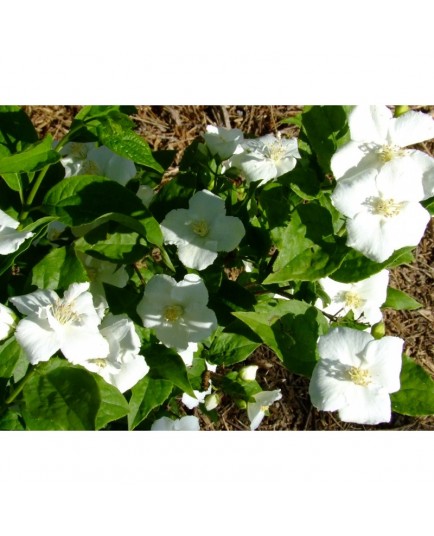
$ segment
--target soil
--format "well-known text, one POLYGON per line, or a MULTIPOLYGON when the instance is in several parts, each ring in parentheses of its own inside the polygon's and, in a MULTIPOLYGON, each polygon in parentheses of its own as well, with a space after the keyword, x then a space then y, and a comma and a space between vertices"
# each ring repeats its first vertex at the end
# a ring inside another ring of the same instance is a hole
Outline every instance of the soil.
MULTIPOLYGON (((137 132, 143 135, 153 149, 176 149, 181 156, 183 149, 204 132, 207 125, 212 124, 220 126, 240 128, 244 133, 259 136, 278 130, 285 136, 295 136, 298 132, 297 127, 279 123, 284 119, 297 114, 303 108, 299 106, 201 106, 137 106, 138 113, 133 118, 137 125, 137 132)), ((434 430, 434 416, 416 418, 393 414, 390 423, 373 426, 361 426, 340 422, 336 414, 318 411, 311 405, 308 393, 309 380, 288 372, 275 355, 267 347, 260 347, 246 362, 259 366, 257 378, 264 390, 281 389, 282 399, 271 406, 270 415, 263 420, 259 430, 434 430)), ((385 311, 386 334, 399 336, 405 340, 405 353, 416 359, 434 379, 434 290, 434 225, 431 219, 423 239, 415 251, 414 263, 391 270, 390 285, 406 292, 424 305, 421 309, 414 311, 385 311)), ((66 133, 73 118, 82 106, 24 106, 41 136, 50 132, 57 140, 66 133)), ((207 430, 249 430, 249 422, 245 410, 241 410, 230 401, 224 399, 218 408, 219 420, 215 422, 193 409, 201 420, 201 428, 207 430)), ((434 142, 427 142, 416 147, 434 156, 434 142)), ((434 106, 412 106, 412 108, 434 115, 434 106)), ((176 160, 170 173, 176 173, 176 160)))

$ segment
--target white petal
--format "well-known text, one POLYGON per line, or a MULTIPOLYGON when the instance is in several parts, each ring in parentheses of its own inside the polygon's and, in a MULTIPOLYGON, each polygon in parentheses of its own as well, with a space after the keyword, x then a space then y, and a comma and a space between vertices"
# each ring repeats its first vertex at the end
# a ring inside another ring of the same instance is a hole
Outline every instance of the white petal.
POLYGON ((160 225, 165 243, 170 244, 181 245, 181 244, 194 242, 197 237, 192 228, 194 220, 193 214, 188 209, 174 209, 168 213, 160 225))
POLYGON ((385 230, 384 237, 390 241, 393 245, 395 250, 402 247, 418 245, 423 236, 431 217, 428 211, 418 203, 406 203, 399 214, 390 219, 388 223, 388 227, 384 226, 385 230))
POLYGON ((371 168, 379 168, 380 164, 375 146, 370 147, 365 144, 360 144, 359 142, 351 141, 340 147, 332 157, 331 162, 331 169, 336 180, 346 177, 354 175, 371 168))
POLYGON ((19 248, 26 240, 34 235, 32 232, 18 231, 9 227, 0 226, 0 255, 5 255, 13 253, 19 249, 19 248))
POLYGON ((359 251, 372 260, 376 262, 382 262, 389 258, 396 248, 391 240, 394 240, 394 226, 390 227, 390 222, 379 216, 370 214, 367 210, 356 215, 353 219, 349 219, 346 224, 348 234, 347 245, 359 251))
POLYGON ((178 282, 176 286, 172 289, 171 296, 175 301, 181 303, 185 306, 190 303, 206 305, 209 298, 207 289, 202 279, 197 274, 187 274, 182 281, 178 282))
POLYGON ((199 304, 193 303, 186 307, 183 317, 188 330, 188 342, 199 342, 209 337, 217 327, 217 319, 215 313, 210 309, 199 304))
POLYGON ((408 150, 406 158, 411 158, 413 162, 418 168, 422 173, 422 183, 424 192, 423 199, 427 199, 434 196, 434 158, 425 153, 421 151, 415 150, 408 150))
POLYGON ((60 349, 60 341, 56 334, 50 327, 48 323, 45 319, 40 319, 34 316, 30 318, 21 320, 18 324, 15 334, 17 341, 23 348, 31 364, 34 365, 42 361, 46 361, 60 349))
POLYGON ((399 146, 400 147, 404 147, 426 141, 434 138, 434 119, 429 115, 422 112, 410 111, 396 118, 392 118, 389 130, 389 136, 390 142, 399 146))
POLYGON ((9 301, 13 303, 20 313, 27 315, 39 312, 41 308, 53 305, 59 300, 58 295, 52 290, 37 290, 37 291, 21 296, 9 298, 9 301))
POLYGON ((123 363, 116 374, 111 374, 109 383, 118 388, 121 393, 123 393, 131 388, 135 385, 149 372, 149 368, 143 356, 137 355, 127 363, 123 363))
POLYGON ((76 326, 66 324, 58 334, 60 341, 60 348, 65 358, 73 364, 81 364, 87 360, 101 358, 105 358, 109 353, 109 345, 106 339, 102 336, 98 330, 87 329, 83 326, 76 326))
POLYGON ((324 411, 335 411, 345 406, 347 402, 346 394, 349 388, 351 382, 345 380, 345 375, 346 367, 342 366, 338 361, 326 359, 322 359, 315 367, 309 385, 309 393, 312 405, 318 409, 324 411))
POLYGON ((178 245, 178 256, 183 265, 189 268, 200 270, 204 270, 214 262, 218 255, 216 251, 217 247, 217 242, 207 240, 209 241, 204 241, 203 246, 187 243, 178 245))
POLYGON ((195 416, 185 416, 180 419, 174 421, 174 431, 199 431, 200 429, 199 419, 195 416))
POLYGON ((11 217, 6 213, 2 210, 0 210, 0 226, 8 227, 14 229, 15 229, 19 226, 19 222, 11 217))
POLYGON ((365 355, 365 360, 369 365, 369 369, 374 383, 380 385, 389 393, 397 392, 400 388, 400 374, 402 363, 402 354, 404 341, 398 337, 386 336, 378 340, 372 341, 367 345, 365 355))
POLYGON ((422 178, 422 172, 411 158, 404 157, 400 158, 398 157, 384 164, 378 174, 376 181, 378 192, 386 199, 391 198, 397 201, 419 201, 423 199, 424 194, 422 178))
POLYGON ((387 142, 387 136, 390 122, 392 118, 392 113, 390 109, 383 105, 375 106, 360 105, 355 107, 351 112, 349 116, 349 123, 351 139, 357 141, 374 142, 380 144, 387 142))
POLYGON ((360 356, 364 350, 368 342, 374 339, 372 335, 361 331, 343 327, 333 329, 325 335, 319 337, 318 342, 318 351, 321 358, 339 362, 351 366, 360 366, 360 356))
POLYGON ((250 430, 256 430, 259 426, 264 418, 265 414, 264 412, 260 410, 260 404, 256 403, 255 404, 249 403, 248 402, 247 409, 248 417, 251 422, 250 426, 250 430))
POLYGON ((336 187, 331 196, 332 204, 343 214, 351 218, 360 212, 366 200, 373 196, 377 196, 378 192, 376 184, 377 170, 372 169, 363 172, 352 177, 339 180, 336 187))
POLYGON ((189 338, 189 333, 184 325, 176 322, 164 322, 154 327, 156 335, 161 342, 167 346, 180 350, 184 350, 188 348, 189 338))
POLYGON ((260 180, 265 182, 277 177, 277 170, 274 163, 271 159, 265 158, 262 154, 254 152, 256 153, 244 153, 234 156, 232 160, 233 165, 239 169, 247 182, 255 182, 260 180))
POLYGON ((192 343, 188 343, 188 346, 186 350, 181 350, 183 351, 178 350, 178 353, 182 359, 185 365, 189 367, 192 366, 195 352, 198 350, 198 344, 194 342, 190 342, 192 343))
POLYGON ((390 422, 391 416, 391 408, 390 395, 383 393, 379 393, 366 387, 354 385, 354 389, 351 395, 351 400, 347 406, 342 407, 339 411, 339 416, 342 421, 360 424, 375 425, 384 422, 390 422))
POLYGON ((380 307, 385 302, 387 294, 387 289, 389 278, 389 270, 381 270, 381 271, 373 275, 368 278, 355 283, 354 287, 362 298, 368 301, 373 305, 380 307))
POLYGON ((210 240, 217 242, 217 251, 223 251, 227 252, 231 251, 237 247, 245 234, 245 229, 243 224, 239 218, 225 215, 219 217, 215 220, 208 236, 210 240))
POLYGON ((290 156, 291 157, 285 157, 281 159, 275 163, 276 169, 276 177, 279 177, 290 171, 295 168, 297 161, 295 158, 290 156))
POLYGON ((238 144, 243 141, 243 134, 241 130, 235 128, 231 129, 209 125, 204 135, 205 141, 212 155, 218 154, 221 159, 226 159, 233 155, 238 144))
POLYGON ((173 431, 174 429, 174 423, 175 421, 167 417, 160 417, 162 418, 155 420, 151 427, 151 431, 173 431))
POLYGON ((189 201, 189 209, 195 216, 208 222, 212 221, 217 217, 225 214, 225 201, 218 196, 207 190, 201 190, 194 194, 189 201))
POLYGON ((79 296, 88 291, 90 283, 88 281, 83 283, 75 283, 71 284, 64 294, 64 302, 70 303, 77 300, 79 296))

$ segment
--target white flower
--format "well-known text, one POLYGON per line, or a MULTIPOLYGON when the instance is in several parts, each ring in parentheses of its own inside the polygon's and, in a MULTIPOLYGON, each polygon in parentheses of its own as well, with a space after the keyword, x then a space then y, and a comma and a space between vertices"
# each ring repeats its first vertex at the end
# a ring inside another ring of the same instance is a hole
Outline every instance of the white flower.
POLYGON ((124 392, 131 388, 148 373, 149 368, 145 361, 144 357, 139 354, 141 346, 139 338, 135 330, 133 322, 128 318, 126 314, 118 315, 113 315, 109 314, 102 322, 100 328, 101 335, 108 341, 109 347, 109 354, 104 358, 100 358, 88 360, 82 363, 85 368, 102 376, 106 382, 118 388, 120 392, 124 392))
POLYGON ((232 129, 208 125, 204 135, 205 141, 212 155, 217 154, 223 161, 233 155, 238 145, 243 141, 244 137, 242 131, 236 128, 232 129))
POLYGON ((9 337, 13 330, 15 325, 16 320, 16 316, 9 308, 2 304, 0 304, 0 340, 3 340, 9 337))
POLYGON ((124 266, 120 266, 114 263, 97 259, 78 250, 77 255, 81 260, 89 278, 90 282, 89 290, 92 294, 95 307, 100 317, 102 319, 108 306, 103 282, 109 284, 118 288, 122 288, 126 286, 129 280, 129 276, 124 266))
POLYGON ((204 404, 207 411, 211 411, 220 405, 221 397, 218 393, 214 392, 215 393, 209 394, 205 397, 204 404))
POLYGON ((377 262, 381 262, 387 259, 396 250, 405 246, 416 246, 423 236, 426 226, 430 219, 430 214, 419 202, 423 197, 422 183, 419 177, 412 175, 412 162, 392 160, 383 166, 380 171, 374 169, 366 170, 351 178, 343 179, 339 181, 331 197, 333 205, 348 218, 346 225, 348 234, 347 245, 361 252, 370 259, 377 262))
POLYGON ((170 276, 157 274, 147 283, 143 297, 137 307, 137 311, 143 322, 145 327, 154 329, 157 337, 164 345, 180 350, 187 350, 189 342, 199 342, 210 336, 217 326, 217 319, 214 312, 206 306, 208 302, 208 292, 205 285, 200 277, 194 274, 187 274, 182 281, 178 282, 170 276))
POLYGON ((331 169, 336 179, 351 176, 367 169, 380 169, 387 161, 407 159, 411 161, 415 167, 416 173, 422 173, 424 185, 424 199, 434 195, 434 160, 422 151, 405 149, 405 147, 430 139, 434 137, 434 121, 432 117, 421 112, 410 111, 394 119, 391 110, 385 106, 371 106, 363 105, 354 107, 349 116, 349 124, 351 141, 338 149, 331 161, 331 169))
POLYGON ((247 407, 247 413, 248 417, 251 422, 250 429, 253 430, 257 429, 265 416, 269 414, 269 406, 273 403, 281 399, 282 397, 280 389, 272 391, 263 391, 258 393, 253 396, 255 402, 248 402, 247 407))
POLYGON ((272 134, 268 134, 257 139, 247 140, 241 144, 243 152, 238 151, 228 162, 228 167, 237 167, 248 183, 253 182, 260 181, 264 183, 276 178, 290 171, 295 167, 297 158, 300 158, 296 139, 283 139, 272 134))
POLYGON ((16 231, 19 225, 19 222, 15 220, 5 213, 4 211, 0 210, 0 255, 6 255, 17 251, 23 242, 34 235, 32 232, 16 231))
POLYGON ((100 319, 93 305, 92 296, 88 291, 90 283, 74 283, 64 292, 64 297, 60 298, 53 290, 39 290, 23 296, 9 298, 22 314, 29 315, 18 323, 15 336, 17 340, 25 351, 30 362, 35 365, 41 361, 46 361, 60 349, 66 359, 74 364, 81 364, 86 360, 106 357, 109 352, 109 344, 99 332, 100 319))
POLYGON ((192 366, 195 352, 198 350, 198 344, 195 342, 189 342, 186 350, 177 350, 178 353, 182 359, 185 365, 189 367, 192 366))
POLYGON ((383 270, 369 278, 353 283, 341 283, 327 277, 319 280, 321 286, 331 299, 331 303, 322 310, 330 315, 339 316, 345 316, 349 311, 353 311, 356 319, 362 316, 362 321, 365 320, 372 325, 382 320, 382 313, 380 308, 386 300, 389 275, 388 270, 383 270))
POLYGON ((113 152, 105 146, 96 147, 94 143, 79 143, 74 142, 66 144, 59 153, 64 156, 61 160, 61 162, 65 168, 65 177, 69 177, 79 175, 95 175, 104 176, 113 180, 124 186, 126 185, 129 180, 135 176, 136 170, 134 163, 130 160, 120 156, 113 152))
POLYGON ((173 420, 167 417, 162 417, 154 422, 151 428, 151 431, 200 431, 199 419, 194 416, 185 416, 181 418, 173 420))
POLYGON ((161 223, 165 244, 176 244, 179 258, 185 267, 202 270, 211 265, 217 257, 217 252, 223 251, 228 252, 237 247, 245 233, 244 226, 239 218, 226 215, 224 200, 207 190, 201 190, 191 197, 189 204, 189 209, 176 209, 169 212, 161 223))
POLYGON ((259 367, 255 365, 249 365, 251 366, 246 366, 240 369, 238 373, 240 378, 245 381, 252 381, 256 379, 256 374, 259 367))
POLYGON ((398 391, 400 386, 401 355, 404 341, 397 337, 387 336, 377 340, 368 333, 353 329, 341 327, 333 329, 326 335, 319 337, 318 348, 320 359, 313 372, 309 388, 309 392, 312 403, 317 409, 325 411, 339 411, 339 416, 342 421, 360 424, 377 424, 391 421, 391 403, 389 394, 398 391))

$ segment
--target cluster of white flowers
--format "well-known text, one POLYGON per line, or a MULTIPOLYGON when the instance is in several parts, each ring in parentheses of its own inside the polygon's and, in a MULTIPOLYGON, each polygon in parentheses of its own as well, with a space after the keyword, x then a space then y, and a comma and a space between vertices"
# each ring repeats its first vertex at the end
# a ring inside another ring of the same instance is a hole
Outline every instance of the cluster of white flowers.
POLYGON ((113 180, 124 186, 136 175, 136 168, 134 162, 118 155, 104 146, 98 146, 93 142, 87 143, 69 142, 59 151, 62 156, 61 162, 65 169, 65 176, 66 178, 78 175, 95 175, 104 176, 113 180))
POLYGON ((423 235, 431 214, 419 203, 434 194, 434 159, 423 152, 405 147, 434 137, 434 119, 420 112, 410 111, 397 118, 392 118, 392 112, 385 106, 355 106, 349 117, 351 140, 337 151, 331 161, 331 168, 338 183, 331 197, 335 207, 347 217, 346 225, 348 236, 347 244, 375 262, 383 262, 402 246, 417 246, 423 235))
POLYGON ((65 292, 62 299, 52 290, 38 290, 27 295, 10 298, 11 303, 26 317, 20 320, 16 328, 15 337, 24 350, 31 364, 35 365, 40 362, 47 361, 60 350, 66 359, 74 365, 81 365, 90 370, 99 374, 109 383, 116 386, 122 392, 130 388, 148 372, 148 368, 143 357, 139 355, 140 349, 140 341, 135 331, 133 322, 124 315, 107 315, 101 324, 101 318, 94 306, 92 295, 89 290, 90 283, 73 283, 65 292))

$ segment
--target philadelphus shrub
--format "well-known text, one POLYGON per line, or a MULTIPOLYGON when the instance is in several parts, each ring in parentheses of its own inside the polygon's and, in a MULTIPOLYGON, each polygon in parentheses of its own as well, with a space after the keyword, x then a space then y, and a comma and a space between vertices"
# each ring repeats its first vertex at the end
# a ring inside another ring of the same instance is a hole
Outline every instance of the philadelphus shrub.
POLYGON ((144 137, 135 132, 134 106, 85 106, 78 112, 65 136, 54 141, 50 135, 40 139, 28 116, 17 106, 2 106, 0 114, 0 430, 135 430, 196 431, 207 422, 216 423, 231 403, 238 407, 247 429, 255 430, 266 425, 271 409, 278 414, 288 402, 284 384, 270 391, 262 373, 264 358, 257 360, 254 351, 266 345, 290 372, 310 378, 309 395, 315 409, 336 412, 342 421, 366 425, 391 422, 393 412, 409 415, 434 415, 434 382, 412 356, 403 355, 404 340, 385 334, 384 309, 417 309, 421 304, 389 283, 389 269, 413 261, 412 249, 419 244, 434 209, 434 158, 411 145, 434 138, 434 120, 426 113, 411 111, 401 114, 386 106, 311 106, 280 124, 279 131, 254 137, 252 133, 211 124, 175 161, 174 151, 152 151, 144 137), (289 122, 298 136, 287 136, 289 122))

